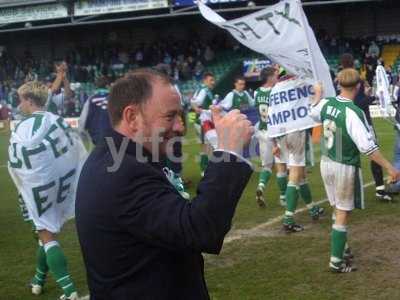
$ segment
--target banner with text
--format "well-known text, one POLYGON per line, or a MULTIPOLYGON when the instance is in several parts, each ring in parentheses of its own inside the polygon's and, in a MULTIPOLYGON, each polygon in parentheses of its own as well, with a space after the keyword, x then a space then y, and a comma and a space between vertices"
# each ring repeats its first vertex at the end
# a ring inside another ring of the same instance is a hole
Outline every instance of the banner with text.
POLYGON ((244 60, 243 63, 243 75, 246 79, 251 80, 258 80, 260 75, 261 70, 268 66, 269 66, 273 63, 268 59, 250 59, 248 60, 244 60))
POLYGON ((44 20, 63 18, 68 17, 68 12, 66 7, 60 4, 46 4, 44 5, 28 6, 20 7, 16 7, 4 8, 0 9, 0 24, 6 24, 22 22, 44 20))
POLYGON ((299 78, 293 78, 277 83, 272 89, 269 100, 268 117, 267 121, 269 137, 278 137, 293 132, 315 127, 317 124, 309 117, 308 112, 309 103, 310 103, 309 97, 314 94, 313 87, 312 85, 299 78))
MULTIPOLYGON (((249 0, 203 0, 202 2, 205 4, 226 4, 233 3, 246 2, 249 0)), ((174 5, 175 6, 187 6, 196 5, 198 2, 198 0, 175 0, 174 5)))
POLYGON ((168 0, 116 0, 112 1, 96 0, 86 1, 77 1, 74 5, 74 15, 76 16, 93 15, 100 14, 117 13, 133 11, 146 10, 165 8, 169 7, 168 6, 168 0))
POLYGON ((324 88, 324 96, 334 96, 336 95, 330 74, 328 65, 320 50, 313 32, 309 25, 299 0, 285 0, 259 11, 243 17, 228 21, 223 18, 208 7, 202 3, 198 3, 200 11, 204 18, 221 28, 228 30, 238 41, 247 47, 266 56, 274 62, 280 64, 290 73, 295 75, 311 84, 317 81, 323 82, 324 88))
POLYGON ((75 206, 75 194, 81 167, 88 154, 78 133, 74 132, 61 117, 47 112, 41 112, 34 114, 20 122, 16 128, 11 133, 8 151, 9 156, 8 169, 20 195, 20 204, 28 211, 26 218, 31 220, 36 228, 44 229, 57 234, 65 222, 74 216, 75 206))

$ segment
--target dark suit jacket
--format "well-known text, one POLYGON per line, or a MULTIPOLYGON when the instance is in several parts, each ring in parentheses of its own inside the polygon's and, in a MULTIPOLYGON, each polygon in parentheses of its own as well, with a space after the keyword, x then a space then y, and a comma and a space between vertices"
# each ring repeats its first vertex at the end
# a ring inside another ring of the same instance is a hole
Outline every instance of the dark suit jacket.
MULTIPOLYGON (((108 172, 106 168, 114 164, 108 145, 104 143, 98 145, 90 155, 83 168, 79 181, 76 203, 76 221, 79 238, 87 271, 88 283, 92 300, 175 299, 209 299, 208 293, 204 277, 204 266, 202 252, 218 254, 221 249, 224 237, 229 230, 237 203, 252 173, 250 166, 233 155, 225 152, 214 152, 214 160, 209 163, 205 176, 199 184, 197 195, 191 203, 183 199, 167 179, 162 170, 160 163, 146 163, 137 161, 137 148, 144 150, 139 145, 130 141, 120 167, 116 172, 108 172), (224 157, 232 162, 215 162, 224 157)), ((123 136, 112 130, 111 134, 117 150, 120 148, 123 136)), ((145 151, 144 156, 150 159, 151 155, 145 151)))

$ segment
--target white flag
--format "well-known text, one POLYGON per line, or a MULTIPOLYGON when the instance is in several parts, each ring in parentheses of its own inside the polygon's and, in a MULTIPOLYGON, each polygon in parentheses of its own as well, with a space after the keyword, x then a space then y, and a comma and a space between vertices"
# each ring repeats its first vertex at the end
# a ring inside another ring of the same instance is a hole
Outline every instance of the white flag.
POLYGON ((20 194, 20 199, 28 214, 28 218, 33 222, 37 230, 47 230, 53 233, 58 233, 65 222, 74 216, 75 194, 80 170, 87 153, 83 144, 78 134, 74 132, 64 119, 49 112, 36 112, 29 117, 21 121, 11 133, 9 149, 9 161, 8 166, 10 174, 20 194))
POLYGON ((378 65, 376 69, 376 79, 377 85, 376 94, 379 100, 379 106, 384 117, 388 117, 389 116, 390 108, 389 106, 391 103, 390 93, 389 88, 390 84, 385 70, 383 66, 382 65, 378 65))
POLYGON ((284 0, 277 4, 243 17, 227 21, 205 5, 199 2, 198 5, 201 13, 205 19, 218 26, 229 31, 238 41, 247 47, 266 56, 273 61, 281 65, 290 73, 296 75, 301 79, 313 84, 317 81, 321 81, 324 86, 324 97, 336 95, 332 80, 330 74, 328 65, 320 50, 313 32, 309 24, 302 8, 301 2, 297 0, 284 0))
POLYGON ((313 87, 312 85, 299 78, 290 78, 276 84, 271 91, 269 99, 268 117, 267 121, 269 137, 278 137, 292 132, 304 130, 310 128, 315 127, 317 124, 308 114, 310 100, 309 97, 314 94, 313 87))

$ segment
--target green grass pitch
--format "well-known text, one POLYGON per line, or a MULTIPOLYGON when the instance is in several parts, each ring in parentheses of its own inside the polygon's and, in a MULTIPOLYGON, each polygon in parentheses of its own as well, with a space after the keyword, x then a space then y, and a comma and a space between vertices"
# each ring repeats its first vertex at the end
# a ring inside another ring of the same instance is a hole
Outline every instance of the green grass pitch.
MULTIPOLYGON (((365 189, 367 208, 363 211, 355 211, 351 217, 349 240, 355 254, 359 271, 350 274, 336 275, 328 272, 330 219, 331 212, 327 204, 322 204, 327 210, 326 214, 319 222, 312 222, 305 212, 296 216, 297 220, 305 225, 306 231, 295 235, 287 235, 282 232, 279 222, 266 227, 253 228, 283 214, 283 209, 279 205, 275 177, 271 180, 267 188, 267 208, 259 209, 255 202, 255 190, 258 176, 255 172, 239 203, 230 234, 241 238, 224 245, 220 256, 206 255, 206 279, 212 299, 271 299, 294 300, 383 299, 400 299, 400 290, 398 286, 400 278, 400 230, 399 205, 397 201, 392 203, 382 203, 376 200, 373 185, 365 189)), ((16 198, 16 191, 7 171, 6 165, 7 159, 8 133, 1 132, 0 140, 0 300, 56 299, 61 293, 50 276, 43 295, 38 297, 30 295, 27 285, 34 273, 36 244, 30 226, 22 221, 16 198)), ((86 276, 75 229, 74 222, 68 222, 59 238, 69 262, 69 269, 81 295, 87 295, 86 276)), ((193 181, 189 192, 194 196, 196 184, 200 179, 199 168, 193 157, 199 150, 193 131, 189 129, 188 138, 189 142, 184 149, 192 158, 185 164, 184 177, 193 181)), ((375 120, 375 125, 382 151, 388 159, 392 160, 395 135, 393 126, 383 120, 375 120)), ((325 195, 319 171, 319 163, 311 169, 310 178, 314 200, 322 200, 325 195)), ((364 184, 372 180, 368 162, 364 157, 363 162, 364 184)), ((319 159, 318 147, 316 147, 316 159, 319 159)))

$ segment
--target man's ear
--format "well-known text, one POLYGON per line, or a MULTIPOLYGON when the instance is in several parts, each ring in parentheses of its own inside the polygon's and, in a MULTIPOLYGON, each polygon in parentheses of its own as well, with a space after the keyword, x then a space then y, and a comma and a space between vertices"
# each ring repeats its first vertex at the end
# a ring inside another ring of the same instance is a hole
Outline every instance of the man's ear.
POLYGON ((122 114, 122 119, 132 132, 136 132, 138 128, 138 118, 140 111, 139 112, 139 107, 136 105, 129 105, 125 107, 122 114))

